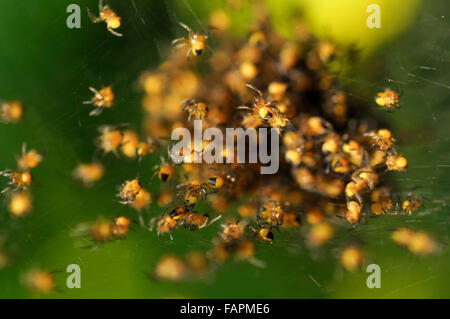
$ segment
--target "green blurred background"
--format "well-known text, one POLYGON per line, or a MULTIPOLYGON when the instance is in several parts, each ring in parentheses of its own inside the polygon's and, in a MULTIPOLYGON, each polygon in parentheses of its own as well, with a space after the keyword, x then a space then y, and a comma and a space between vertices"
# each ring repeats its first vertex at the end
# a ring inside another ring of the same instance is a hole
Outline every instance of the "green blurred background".
MULTIPOLYGON (((378 112, 380 118, 390 122, 401 152, 409 159, 410 167, 406 174, 392 174, 399 189, 405 192, 412 186, 422 186, 416 192, 425 197, 425 206, 412 216, 390 216, 372 219, 351 233, 342 231, 318 254, 308 250, 297 233, 283 232, 273 244, 258 250, 257 257, 268 264, 264 270, 245 263, 227 263, 208 281, 178 283, 152 282, 144 275, 164 253, 185 253, 191 249, 207 250, 219 225, 198 232, 178 231, 174 241, 140 229, 129 234, 127 240, 114 242, 95 250, 76 249, 69 233, 74 226, 82 222, 95 220, 99 215, 112 218, 119 213, 134 216, 132 210, 113 202, 117 185, 139 172, 147 182, 158 156, 144 160, 140 168, 136 162, 105 156, 106 176, 91 189, 85 189, 70 179, 69 174, 77 163, 91 161, 95 150, 93 140, 100 124, 130 123, 130 127, 139 130, 141 123, 140 93, 135 82, 144 69, 156 66, 166 56, 171 40, 182 33, 176 21, 183 21, 196 30, 207 24, 208 12, 217 7, 229 8, 226 1, 158 0, 111 1, 111 6, 124 18, 123 38, 114 37, 106 31, 105 24, 91 24, 86 13, 86 7, 96 10, 98 1, 35 0, 25 1, 1 0, 0 5, 0 98, 22 100, 27 112, 19 124, 0 124, 0 169, 12 167, 24 141, 33 148, 46 151, 46 159, 34 172, 40 186, 33 189, 35 211, 24 219, 11 220, 4 202, 0 207, 0 236, 7 238, 6 246, 14 255, 14 265, 0 271, 0 298, 44 297, 30 293, 20 283, 20 275, 32 267, 64 271, 67 265, 74 263, 81 265, 82 289, 65 288, 66 273, 56 275, 60 292, 45 297, 58 298, 161 298, 176 297, 199 298, 402 298, 450 298, 450 254, 448 249, 450 165, 449 140, 449 42, 448 1, 327 1, 267 1, 273 23, 282 35, 289 37, 291 20, 302 12, 312 29, 323 37, 330 37, 342 43, 357 43, 364 57, 348 72, 339 76, 348 94, 371 105, 374 94, 385 86, 393 86, 402 90, 402 109, 392 114, 378 112), (355 274, 345 273, 336 261, 337 252, 352 238, 363 238, 367 262, 380 264, 382 272, 380 289, 367 289, 365 270, 355 274), (441 242, 442 250, 437 256, 419 258, 396 246, 389 238, 391 230, 404 225, 428 232, 441 242), (89 86, 99 87, 105 84, 113 84, 117 99, 113 110, 104 112, 100 117, 88 117, 89 109, 81 102, 90 98, 89 86), (82 28, 70 30, 66 26, 66 6, 76 2, 82 7, 82 28), (370 30, 365 26, 366 6, 370 3, 380 3, 382 28, 370 30)), ((233 31, 237 36, 244 35, 252 12, 245 8, 233 14, 233 31)), ((153 183, 149 190, 156 191, 159 184, 153 183)))

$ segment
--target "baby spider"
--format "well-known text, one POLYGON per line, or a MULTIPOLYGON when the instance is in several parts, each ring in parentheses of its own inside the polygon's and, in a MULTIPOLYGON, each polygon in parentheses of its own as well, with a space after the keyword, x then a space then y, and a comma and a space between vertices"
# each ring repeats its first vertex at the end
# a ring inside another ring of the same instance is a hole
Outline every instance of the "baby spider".
POLYGON ((89 163, 78 164, 75 168, 72 173, 72 177, 77 180, 78 180, 87 187, 91 186, 97 181, 101 179, 104 175, 105 168, 102 164, 95 162, 89 163))
POLYGON ((363 201, 361 194, 364 189, 372 190, 378 182, 378 176, 375 171, 371 168, 362 168, 357 170, 353 173, 351 177, 352 181, 348 182, 345 187, 345 194, 347 198, 356 198, 361 204, 363 201))
POLYGON ((256 88, 250 84, 246 84, 244 85, 253 90, 259 95, 255 97, 255 100, 251 107, 245 106, 239 106, 238 109, 247 109, 251 110, 252 114, 264 121, 268 123, 271 127, 276 129, 279 131, 284 128, 285 128, 288 123, 288 119, 284 118, 281 113, 275 105, 276 101, 266 102, 261 91, 256 88))
POLYGON ((395 109, 400 107, 399 102, 399 94, 393 90, 388 88, 386 88, 383 92, 379 92, 375 98, 375 102, 381 107, 389 112, 393 112, 395 109))
POLYGON ((167 254, 160 259, 151 273, 148 273, 148 277, 153 281, 157 281, 164 280, 168 281, 177 282, 185 280, 189 275, 189 271, 188 266, 185 261, 181 258, 175 255, 167 254))
POLYGON ((130 230, 130 224, 135 221, 132 221, 124 216, 119 216, 114 219, 114 224, 112 228, 112 233, 115 237, 120 238, 121 238, 125 237, 128 232, 129 228, 130 230))
POLYGON ((173 45, 177 48, 182 47, 188 44, 187 58, 192 54, 195 56, 199 56, 203 53, 205 46, 205 42, 208 37, 207 35, 203 35, 197 32, 193 32, 191 28, 179 21, 180 26, 187 30, 189 34, 187 39, 183 37, 184 38, 179 38, 172 41, 172 45, 173 45))
POLYGON ((193 181, 178 185, 177 187, 178 191, 178 197, 183 198, 186 204, 193 204, 197 202, 198 199, 203 200, 206 198, 207 194, 207 184, 205 183, 201 183, 201 182, 197 180, 193 180, 193 181))
POLYGON ((171 164, 166 162, 162 156, 161 159, 161 164, 153 166, 154 172, 153 176, 158 175, 159 180, 164 181, 162 182, 167 182, 172 179, 175 173, 175 167, 171 164))
POLYGON ((150 192, 145 189, 141 187, 139 191, 136 195, 131 205, 134 208, 139 212, 143 209, 148 208, 151 202, 152 201, 150 192))
POLYGON ((174 203, 169 203, 169 205, 164 209, 164 213, 170 211, 170 213, 168 213, 169 217, 178 222, 182 221, 188 214, 192 212, 192 207, 193 209, 194 205, 179 205, 173 206, 174 203))
POLYGON ((329 161, 328 166, 326 171, 328 172, 331 171, 338 174, 345 174, 349 173, 352 169, 352 167, 350 163, 343 154, 339 153, 333 153, 329 155, 324 158, 328 161, 329 161))
POLYGON ((248 227, 254 232, 255 237, 257 241, 266 241, 272 243, 274 236, 273 232, 268 228, 266 227, 261 227, 255 228, 249 225, 248 227))
POLYGON ((4 176, 10 178, 9 186, 4 189, 1 193, 4 193, 11 189, 25 189, 31 185, 32 180, 32 176, 30 172, 16 172, 9 169, 8 170, 2 171, 0 172, 0 176, 4 176))
POLYGON ((387 187, 382 187, 373 190, 370 195, 372 203, 371 202, 370 208, 373 213, 377 215, 381 215, 386 213, 388 214, 394 210, 395 210, 398 205, 393 199, 389 190, 387 187))
POLYGON ((226 224, 222 224, 221 227, 223 228, 219 235, 221 239, 225 242, 229 242, 237 240, 243 238, 246 229, 248 224, 247 221, 244 220, 242 221, 231 222, 226 224))
POLYGON ((91 12, 89 9, 87 9, 89 17, 94 23, 98 23, 103 21, 106 22, 108 31, 117 36, 121 37, 123 35, 113 30, 119 28, 121 25, 121 18, 108 6, 110 5, 103 5, 104 0, 99 0, 99 17, 97 17, 93 14, 91 12))
POLYGON ((35 168, 37 166, 43 161, 43 155, 33 149, 29 151, 26 150, 26 145, 25 142, 22 146, 22 155, 19 159, 18 157, 17 161, 19 169, 23 170, 23 171, 35 168))
POLYGON ((196 119, 200 120, 204 119, 206 117, 208 110, 208 108, 206 104, 202 102, 198 102, 194 99, 189 99, 182 102, 183 110, 187 111, 189 113, 188 120, 189 122, 192 116, 196 119))
POLYGON ((163 215, 155 217, 150 220, 150 230, 153 230, 154 226, 157 225, 157 234, 159 235, 162 233, 168 233, 172 241, 173 240, 172 231, 178 226, 183 224, 188 228, 192 227, 191 230, 198 228, 204 227, 207 222, 201 217, 195 220, 188 217, 192 214, 198 214, 192 211, 193 205, 188 205, 174 206, 170 203, 164 210, 163 215))
POLYGON ((341 136, 335 133, 329 133, 324 139, 324 141, 321 147, 322 153, 325 154, 336 154, 340 150, 342 146, 341 145, 342 141, 341 140, 341 136))
POLYGON ((257 212, 256 219, 258 224, 262 225, 266 225, 270 227, 274 227, 278 230, 281 225, 282 226, 284 213, 283 209, 279 203, 274 200, 270 200, 265 204, 260 206, 257 212))
POLYGON ((126 181, 121 185, 119 193, 119 194, 116 195, 121 198, 121 201, 118 201, 122 204, 132 204, 135 200, 141 189, 140 180, 137 178, 134 179, 129 181, 126 181))
POLYGON ((378 146, 378 148, 382 151, 386 151, 390 149, 394 146, 395 139, 391 137, 393 136, 392 135, 390 131, 386 129, 380 129, 377 131, 366 133, 364 135, 369 137, 373 143, 374 146, 378 146))
POLYGON ((392 171, 398 171, 402 172, 406 171, 408 164, 407 159, 403 156, 395 154, 391 155, 386 156, 386 162, 387 170, 392 171))
POLYGON ((420 196, 416 196, 411 192, 409 192, 406 199, 402 202, 402 213, 411 215, 410 214, 418 209, 419 209, 422 204, 421 198, 420 196))
POLYGON ((12 122, 15 123, 19 121, 22 117, 23 115, 23 107, 21 103, 22 102, 14 101, 8 101, 10 102, 5 102, 1 103, 0 108, 0 122, 8 123, 12 122))
POLYGON ((347 203, 347 209, 345 218, 348 222, 352 224, 356 224, 360 221, 361 217, 361 215, 362 205, 355 201, 351 201, 347 203))
POLYGON ((231 168, 227 167, 223 168, 213 167, 210 169, 213 173, 208 174, 207 184, 213 189, 217 190, 221 189, 229 192, 234 188, 236 181, 235 173, 233 172, 231 168))
POLYGON ((101 150, 106 154, 111 152, 118 156, 118 148, 122 145, 124 136, 123 132, 115 127, 111 126, 103 125, 105 126, 100 126, 98 130, 100 134, 97 139, 96 143, 101 150))
POLYGON ((109 108, 113 104, 114 98, 115 97, 113 92, 111 86, 107 86, 98 91, 94 88, 89 86, 89 90, 93 92, 94 96, 90 101, 86 101, 82 103, 85 104, 93 104, 96 108, 89 113, 90 116, 97 116, 101 114, 104 108, 109 108))
POLYGON ((203 228, 208 226, 212 224, 218 220, 223 216, 219 215, 211 220, 209 220, 209 216, 206 214, 200 214, 197 212, 192 211, 192 212, 187 213, 187 214, 182 221, 182 225, 183 225, 191 231, 203 228))
POLYGON ((325 222, 321 222, 313 225, 312 226, 307 236, 307 239, 309 244, 314 247, 318 247, 323 245, 327 243, 334 235, 334 228, 329 223, 325 222))
POLYGON ((346 154, 347 154, 351 163, 359 167, 361 166, 365 158, 368 156, 366 151, 362 145, 356 141, 354 140, 349 140, 349 141, 343 144, 342 147, 342 151, 346 154))
POLYGON ((156 151, 159 147, 159 143, 154 139, 150 137, 147 137, 144 141, 140 141, 137 146, 136 151, 139 161, 142 161, 143 157, 147 155, 151 154, 156 151))
POLYGON ((254 257, 255 251, 255 245, 252 241, 245 239, 238 239, 230 241, 223 241, 217 238, 213 240, 213 246, 212 250, 208 253, 209 257, 216 263, 221 264, 229 259, 234 256, 236 260, 241 261, 246 261, 257 267, 264 268, 266 263, 254 257))
POLYGON ((360 248, 356 246, 349 246, 342 251, 340 257, 342 266, 343 266, 345 270, 352 272, 354 272, 361 268, 364 258, 363 259, 363 254, 360 248))
POLYGON ((155 217, 150 220, 150 226, 149 228, 151 232, 155 226, 156 225, 157 233, 158 237, 161 234, 168 233, 172 241, 173 239, 172 231, 178 226, 178 221, 170 216, 166 214, 161 216, 155 217))
POLYGON ((32 291, 43 294, 47 294, 55 291, 56 285, 55 277, 54 276, 54 272, 50 272, 38 269, 32 269, 27 272, 24 276, 23 280, 26 287, 32 291))
POLYGON ((9 200, 9 203, 8 208, 12 216, 17 217, 22 217, 28 214, 32 211, 33 206, 32 203, 32 199, 30 194, 26 192, 13 192, 9 200))
POLYGON ((320 136, 326 134, 327 134, 333 131, 333 128, 331 124, 324 119, 320 117, 316 116, 311 116, 307 121, 307 132, 306 130, 307 135, 312 136, 320 136))
POLYGON ((129 224, 126 217, 121 217, 117 216, 117 217, 114 221, 101 218, 99 218, 94 222, 88 222, 82 223, 78 225, 71 231, 71 235, 76 238, 80 238, 80 243, 79 248, 87 249, 100 247, 101 244, 113 241, 119 239, 123 238, 128 229, 129 224))

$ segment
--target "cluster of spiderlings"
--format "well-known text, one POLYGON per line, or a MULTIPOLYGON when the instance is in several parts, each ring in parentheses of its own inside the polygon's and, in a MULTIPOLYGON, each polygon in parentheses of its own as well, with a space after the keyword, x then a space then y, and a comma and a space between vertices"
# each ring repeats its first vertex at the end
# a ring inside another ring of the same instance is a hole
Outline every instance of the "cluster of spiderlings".
MULTIPOLYGON (((192 58, 195 32, 183 25, 189 32, 188 46, 176 47, 157 70, 143 73, 140 82, 145 94, 142 102, 145 113, 144 126, 149 136, 169 138, 172 130, 178 127, 192 128, 192 119, 203 120, 203 128, 216 127, 225 132, 225 128, 248 128, 271 127, 276 129, 282 142, 280 170, 274 175, 260 175, 258 164, 221 164, 193 163, 198 153, 183 154, 185 164, 177 165, 178 186, 168 185, 163 192, 165 196, 169 193, 178 204, 151 222, 160 233, 171 233, 179 226, 191 226, 185 219, 191 215, 199 219, 196 229, 208 226, 208 218, 193 210, 198 201, 207 201, 216 213, 224 216, 221 230, 207 256, 212 263, 219 264, 233 256, 260 265, 264 263, 254 258, 256 243, 275 241, 274 230, 290 227, 303 227, 307 229, 306 242, 313 247, 322 246, 330 240, 338 227, 356 227, 369 215, 398 214, 410 214, 421 206, 420 198, 411 194, 400 205, 392 196, 388 182, 384 176, 386 171, 406 171, 408 163, 406 158, 397 152, 395 141, 390 130, 379 127, 370 110, 371 106, 356 103, 347 97, 336 78, 326 65, 339 57, 339 51, 333 43, 317 39, 303 30, 296 39, 284 40, 275 33, 265 19, 259 19, 246 41, 237 41, 228 37, 226 30, 215 30, 209 38, 216 37, 218 45, 192 58), (230 208, 238 202, 238 217, 230 208)), ((359 247, 352 245, 342 252, 341 259, 345 269, 354 270, 362 263, 363 255, 359 247)), ((391 110, 399 106, 399 96, 390 88, 377 95, 373 104, 391 110)))
MULTIPOLYGON (((161 162, 153 168, 154 174, 163 184, 155 202, 164 209, 162 215, 145 217, 140 212, 147 210, 152 200, 150 192, 142 186, 139 175, 119 186, 117 202, 137 209, 140 226, 176 240, 176 230, 183 227, 195 232, 221 219, 220 231, 212 240, 212 247, 206 252, 193 251, 183 257, 164 255, 150 274, 151 279, 180 280, 202 278, 217 267, 231 259, 246 261, 262 268, 266 263, 255 257, 256 249, 277 240, 275 234, 287 228, 298 229, 311 249, 318 249, 332 239, 338 228, 356 227, 369 215, 411 214, 421 206, 421 198, 411 193, 400 203, 392 196, 384 171, 406 171, 408 161, 396 151, 395 140, 388 129, 380 128, 367 107, 348 98, 327 65, 340 57, 339 49, 331 42, 316 39, 302 26, 297 27, 295 37, 286 41, 275 33, 265 17, 259 18, 246 40, 240 41, 228 36, 229 17, 221 10, 212 13, 210 23, 217 27, 211 35, 205 35, 180 22, 188 36, 173 41, 174 49, 158 69, 144 72, 139 80, 145 94, 142 104, 144 111, 144 136, 121 125, 101 125, 95 142, 102 153, 139 160, 153 153, 169 139, 172 131, 179 127, 192 128, 192 119, 203 120, 203 128, 250 128, 269 127, 275 129, 282 144, 280 168, 275 175, 260 175, 260 164, 239 163, 227 164, 194 163, 209 143, 189 154, 182 154, 185 163, 177 165, 161 157, 161 162), (210 49, 206 42, 213 39, 218 43, 210 49), (209 206, 208 214, 203 212, 200 202, 209 206)), ((2 192, 9 197, 9 210, 15 216, 21 216, 31 211, 31 196, 25 191, 33 181, 30 171, 42 161, 42 155, 33 150, 27 152, 25 146, 16 170, 3 170, 0 175, 10 178, 8 187, 2 192)), ((85 249, 125 238, 134 222, 124 215, 112 219, 98 218, 96 222, 79 224, 71 234, 81 240, 85 249)), ((425 233, 402 228, 392 233, 392 241, 416 254, 426 255, 434 253, 438 247, 437 243, 425 233)), ((56 286, 53 273, 35 268, 25 275, 24 282, 30 289, 43 293, 53 292, 56 286)), ((71 175, 87 187, 104 177, 105 169, 99 161, 77 165, 71 175)), ((99 90, 89 87, 95 96, 83 103, 94 105, 90 116, 97 116, 114 105, 115 95, 110 85, 99 90)), ((340 252, 340 260, 345 270, 354 271, 360 268, 364 260, 364 254, 357 243, 352 243, 340 252)), ((116 30, 121 26, 121 18, 100 0, 98 18, 89 11, 92 22, 105 22, 110 33, 121 36, 116 30)), ((391 112, 400 106, 398 93, 387 88, 375 97, 375 104, 391 112)), ((19 102, 3 102, 0 109, 0 121, 16 122, 22 117, 23 109, 19 102)), ((8 257, 0 248, 0 269, 10 263, 8 257)), ((224 159, 238 156, 226 148, 221 155, 224 159)))

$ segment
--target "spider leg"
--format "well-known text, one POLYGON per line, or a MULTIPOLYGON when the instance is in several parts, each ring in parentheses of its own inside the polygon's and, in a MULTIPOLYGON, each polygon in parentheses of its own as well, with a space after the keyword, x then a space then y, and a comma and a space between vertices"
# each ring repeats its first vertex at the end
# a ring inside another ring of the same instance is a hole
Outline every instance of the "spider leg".
POLYGON ((108 27, 108 29, 107 27, 108 31, 114 35, 119 36, 117 37, 121 37, 124 35, 122 34, 117 32, 112 29, 113 28, 108 27))
POLYGON ((249 263, 250 263, 255 266, 261 268, 265 268, 266 266, 265 262, 262 261, 253 257, 249 257, 251 258, 248 258, 249 263))
MULTIPOLYGON (((96 116, 100 115, 103 111, 103 108, 98 107, 96 108, 89 113, 89 116, 96 116)), ((86 102, 85 104, 87 104, 86 102)))
POLYGON ((11 175, 11 171, 10 169, 6 169, 8 170, 0 171, 0 176, 10 177, 11 175))
POLYGON ((200 190, 200 196, 201 200, 205 200, 207 195, 207 190, 205 188, 201 187, 200 190))
POLYGON ((211 220, 208 224, 208 226, 212 224, 218 220, 222 217, 222 215, 218 215, 218 216, 211 220))
MULTIPOLYGON (((186 99, 184 100, 179 104, 183 105, 183 109, 187 109, 190 105, 192 105, 196 103, 196 100, 194 99, 188 98, 190 99, 186 99)), ((174 41, 176 41, 175 39, 174 41)))
POLYGON ((12 189, 12 186, 10 186, 6 187, 6 188, 2 190, 1 194, 5 193, 11 189, 12 189))
POLYGON ((87 10, 89 18, 95 23, 99 23, 100 22, 104 20, 100 17, 96 17, 89 9, 89 7, 87 10))
POLYGON ((192 29, 185 24, 181 22, 178 22, 180 26, 187 30, 189 33, 193 33, 192 29))
POLYGON ((139 222, 142 227, 145 227, 145 225, 142 213, 141 211, 138 211, 138 216, 139 222))
POLYGON ((355 196, 357 200, 358 200, 361 205, 363 204, 363 200, 360 194, 359 193, 355 193, 355 196))
POLYGON ((370 179, 367 181, 367 186, 369 189, 370 190, 374 189, 375 186, 373 181, 370 179))
POLYGON ((155 217, 151 219, 150 218, 149 225, 149 230, 152 231, 153 231, 153 229, 156 223, 156 217, 155 217))
POLYGON ((262 97, 263 97, 263 93, 258 89, 253 86, 253 85, 246 83, 245 86, 253 90, 258 93, 259 96, 262 97))
POLYGON ((92 99, 88 101, 83 101, 83 104, 92 104, 97 101, 94 99, 92 99))
MULTIPOLYGON (((273 100, 273 101, 268 102, 266 105, 278 113, 280 112, 279 111, 277 107, 275 106, 281 102, 277 100, 273 100)), ((276 114, 278 115, 280 114, 276 114)))
POLYGON ((171 43, 174 47, 176 45, 177 49, 180 46, 184 46, 186 43, 187 42, 185 38, 176 38, 178 39, 174 39, 171 43))
POLYGON ((366 166, 370 166, 370 157, 367 151, 365 150, 364 149, 362 159, 362 163, 366 166))
POLYGON ((89 87, 89 90, 95 94, 101 96, 100 92, 94 88, 93 87, 89 87))
POLYGON ((88 244, 90 245, 83 246, 79 246, 76 248, 85 249, 90 249, 95 247, 95 244, 88 244))

